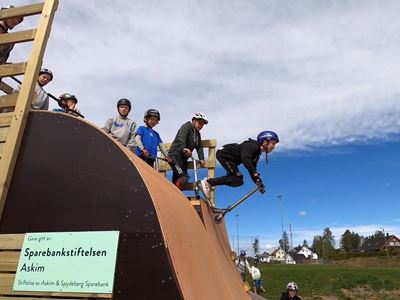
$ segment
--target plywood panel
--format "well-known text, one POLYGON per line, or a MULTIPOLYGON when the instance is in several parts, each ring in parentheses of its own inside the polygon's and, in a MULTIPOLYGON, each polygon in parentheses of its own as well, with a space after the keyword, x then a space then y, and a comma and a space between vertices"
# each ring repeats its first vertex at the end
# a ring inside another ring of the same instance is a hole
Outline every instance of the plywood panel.
POLYGON ((8 112, 10 113, 0 113, 0 127, 5 127, 10 126, 11 121, 14 113, 12 112, 8 112))
POLYGON ((10 127, 0 127, 0 143, 4 143, 6 141, 7 135, 9 128, 10 127))
POLYGON ((0 234, 0 250, 20 250, 22 246, 25 234, 0 234))

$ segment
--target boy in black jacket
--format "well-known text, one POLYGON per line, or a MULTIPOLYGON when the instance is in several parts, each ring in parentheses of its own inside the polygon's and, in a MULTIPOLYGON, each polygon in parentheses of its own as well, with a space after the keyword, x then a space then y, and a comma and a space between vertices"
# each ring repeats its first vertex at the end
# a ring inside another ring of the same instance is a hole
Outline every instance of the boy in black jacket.
POLYGON ((221 149, 217 150, 216 155, 217 159, 226 171, 228 173, 224 176, 216 178, 206 178, 201 181, 201 187, 205 196, 209 199, 211 186, 226 185, 234 187, 241 186, 243 183, 243 176, 239 171, 238 166, 243 163, 243 164, 248 171, 254 183, 260 186, 260 192, 265 192, 261 177, 257 170, 257 163, 262 152, 270 153, 274 150, 275 146, 279 141, 278 135, 272 131, 263 131, 257 136, 257 140, 250 139, 240 144, 227 144, 221 149))
POLYGON ((170 163, 173 173, 172 181, 181 191, 185 183, 187 183, 189 176, 187 172, 188 166, 187 160, 192 156, 192 152, 195 148, 198 155, 200 167, 204 167, 205 163, 200 131, 208 121, 207 117, 202 113, 195 113, 192 118, 192 121, 187 122, 181 126, 168 152, 173 162, 170 163))
POLYGON ((298 287, 296 283, 294 282, 289 282, 287 285, 287 291, 286 293, 282 293, 280 300, 300 300, 302 299, 297 296, 298 291, 298 287))

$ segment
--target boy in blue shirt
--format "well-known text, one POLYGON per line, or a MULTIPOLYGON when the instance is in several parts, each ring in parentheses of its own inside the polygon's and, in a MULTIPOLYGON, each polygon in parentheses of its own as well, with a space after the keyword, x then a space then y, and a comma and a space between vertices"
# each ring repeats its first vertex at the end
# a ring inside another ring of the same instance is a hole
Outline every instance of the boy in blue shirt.
POLYGON ((135 154, 145 161, 148 164, 153 167, 157 153, 157 146, 165 158, 169 161, 170 159, 166 150, 162 143, 160 136, 153 128, 155 126, 159 123, 160 119, 160 112, 154 109, 150 109, 145 112, 144 119, 145 126, 140 126, 136 132, 135 141, 137 145, 135 152, 135 154))

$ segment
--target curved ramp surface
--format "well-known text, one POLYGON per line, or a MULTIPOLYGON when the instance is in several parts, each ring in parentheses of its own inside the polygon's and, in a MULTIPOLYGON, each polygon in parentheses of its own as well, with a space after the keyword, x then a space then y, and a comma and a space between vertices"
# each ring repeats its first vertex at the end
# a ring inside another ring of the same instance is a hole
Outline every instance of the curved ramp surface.
POLYGON ((213 223, 213 213, 202 203, 203 223, 186 197, 172 184, 128 150, 117 143, 96 127, 84 120, 63 114, 36 111, 30 113, 0 225, 0 233, 119 230, 120 234, 113 299, 251 299, 244 290, 235 266, 231 259, 229 243, 224 224, 217 225, 213 223))

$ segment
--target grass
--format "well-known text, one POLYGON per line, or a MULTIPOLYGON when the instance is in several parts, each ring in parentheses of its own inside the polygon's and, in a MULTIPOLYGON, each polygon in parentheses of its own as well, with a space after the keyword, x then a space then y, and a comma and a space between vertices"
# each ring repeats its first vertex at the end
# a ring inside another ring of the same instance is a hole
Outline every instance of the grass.
POLYGON ((389 266, 365 267, 344 266, 336 265, 280 265, 260 264, 259 267, 262 274, 263 285, 267 292, 261 295, 269 299, 280 299, 281 293, 285 291, 286 284, 291 281, 295 281, 299 286, 299 296, 309 299, 318 296, 335 296, 339 299, 349 299, 341 291, 342 288, 349 289, 367 285, 376 291, 383 290, 390 290, 399 289, 400 285, 400 268, 389 266))

